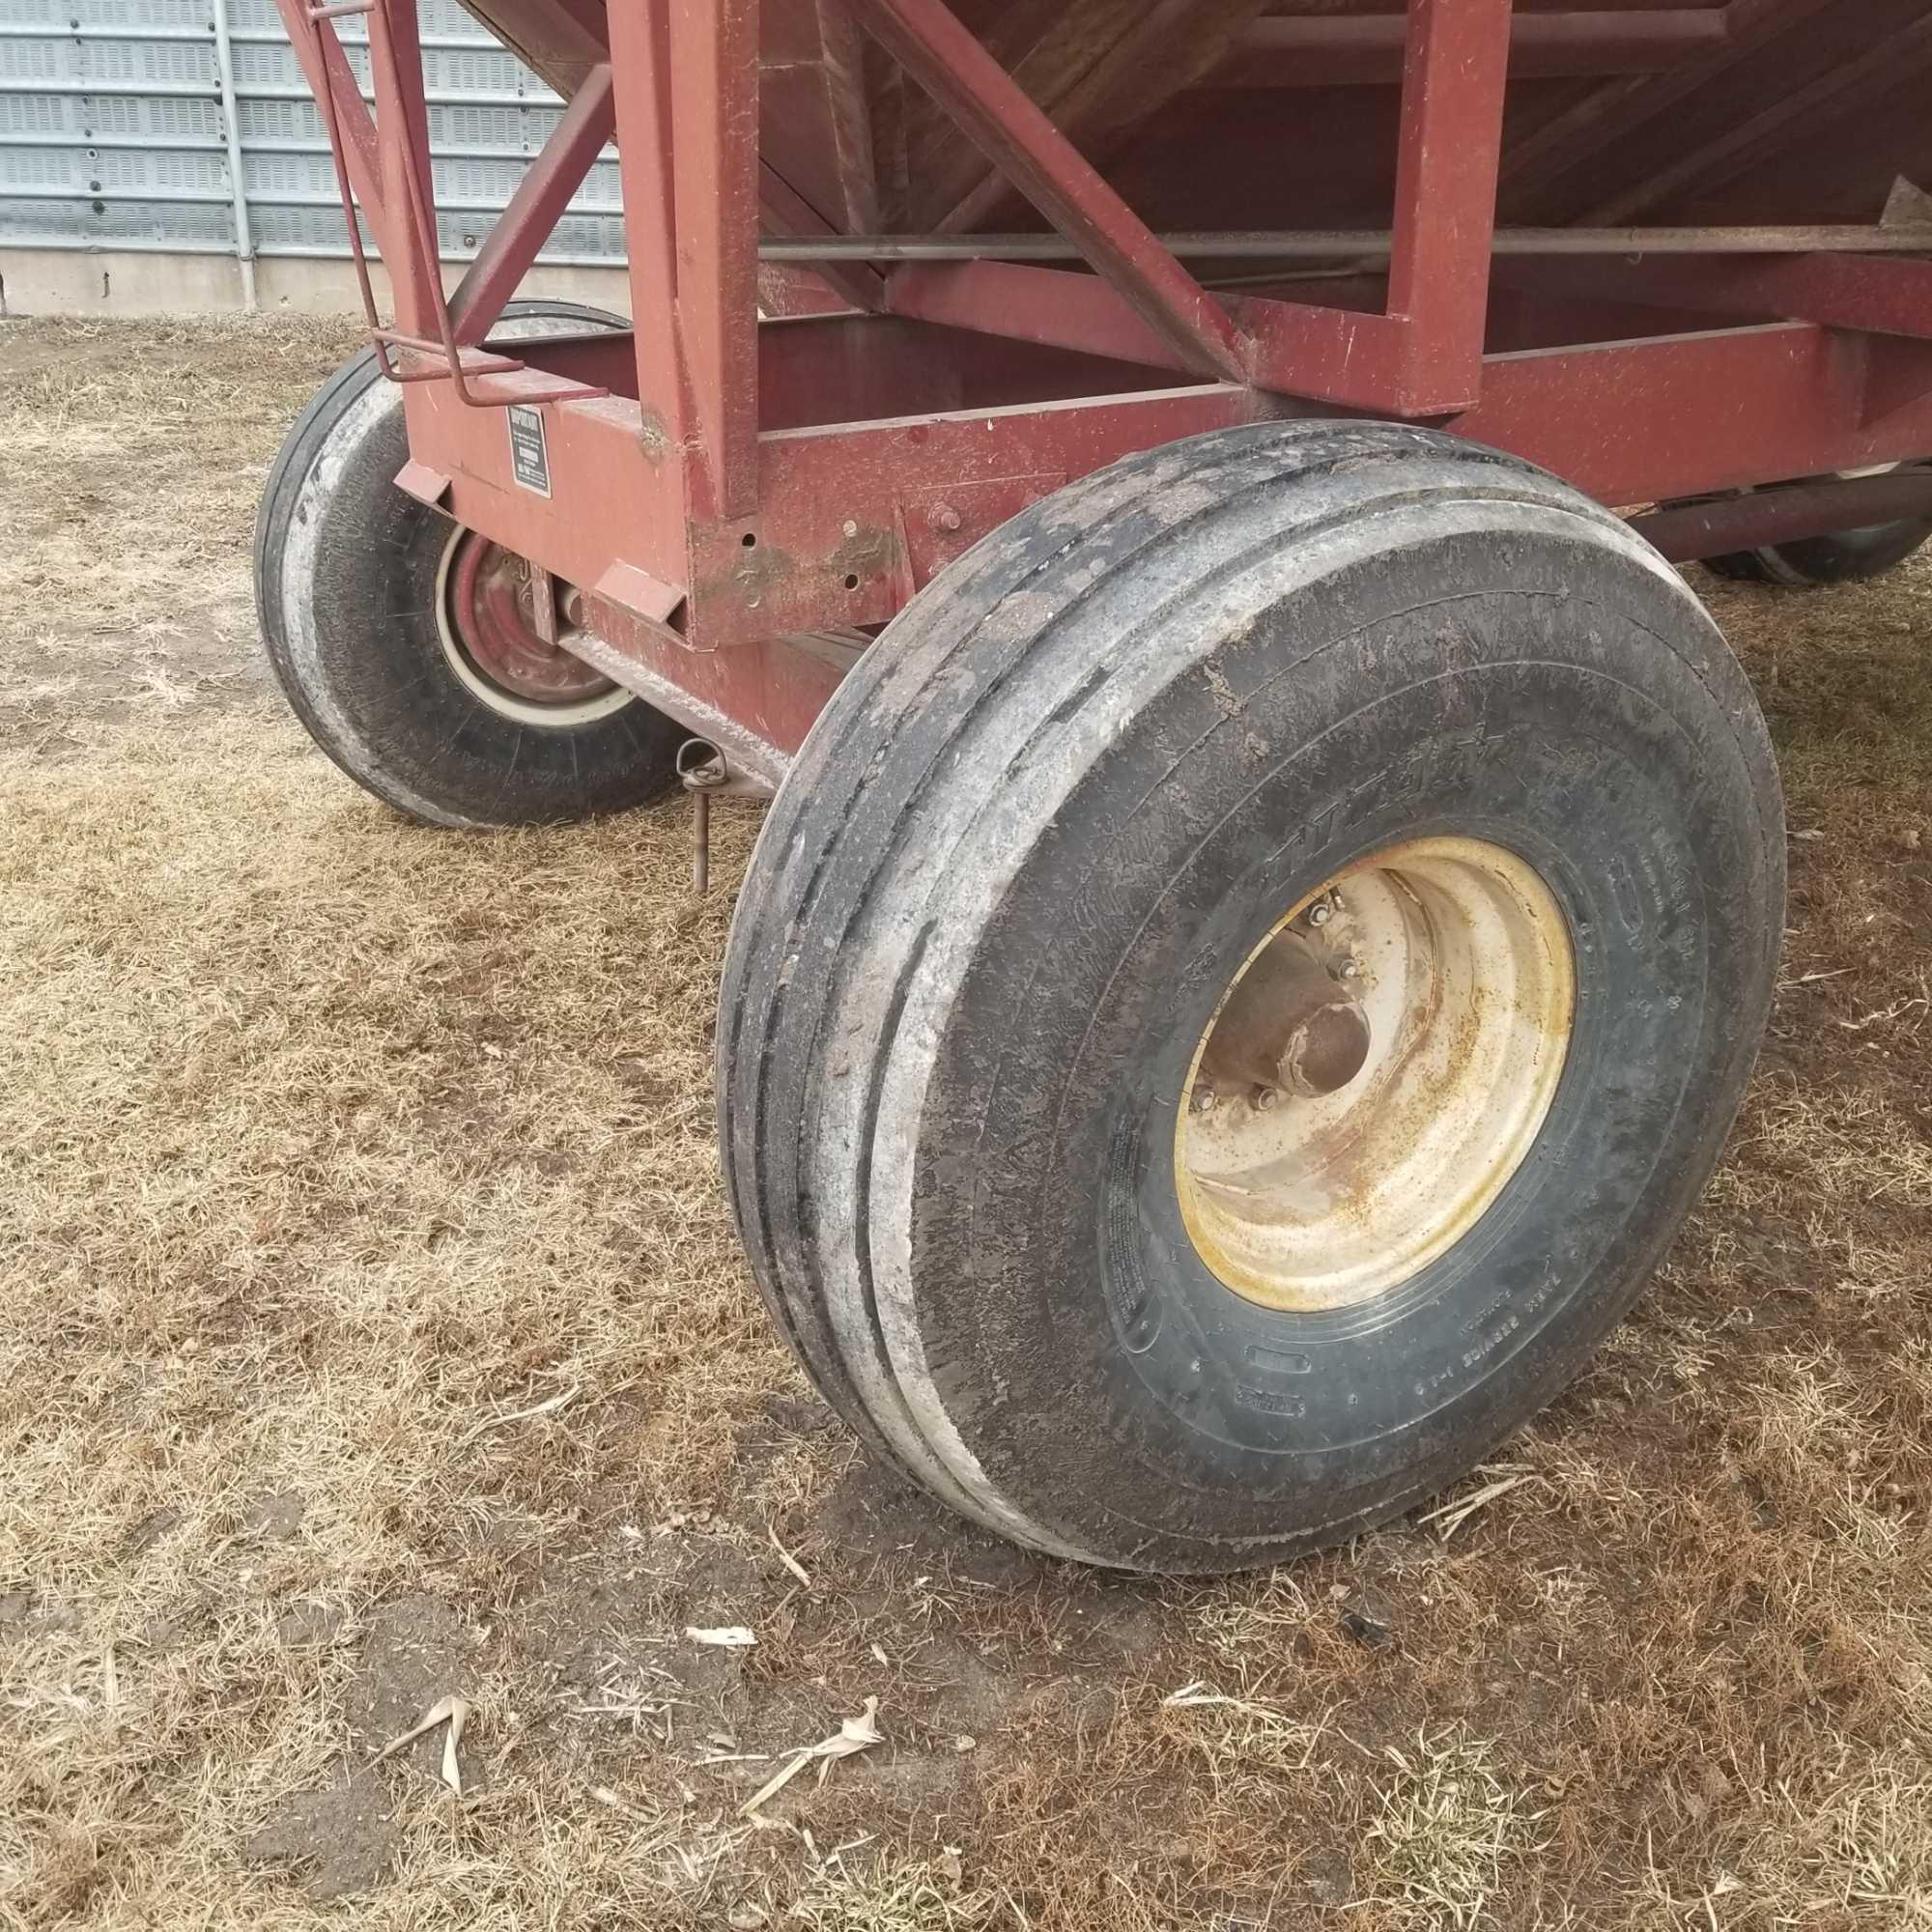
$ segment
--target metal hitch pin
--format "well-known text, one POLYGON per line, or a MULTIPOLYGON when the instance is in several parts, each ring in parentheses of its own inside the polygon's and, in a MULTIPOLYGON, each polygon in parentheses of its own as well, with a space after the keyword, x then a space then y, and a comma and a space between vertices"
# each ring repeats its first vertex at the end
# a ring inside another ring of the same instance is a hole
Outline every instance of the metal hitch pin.
POLYGON ((729 777, 722 752, 708 741, 694 739, 686 741, 677 753, 676 769, 683 786, 692 796, 694 809, 692 883, 695 895, 709 895, 709 845, 711 795, 727 783, 729 777))

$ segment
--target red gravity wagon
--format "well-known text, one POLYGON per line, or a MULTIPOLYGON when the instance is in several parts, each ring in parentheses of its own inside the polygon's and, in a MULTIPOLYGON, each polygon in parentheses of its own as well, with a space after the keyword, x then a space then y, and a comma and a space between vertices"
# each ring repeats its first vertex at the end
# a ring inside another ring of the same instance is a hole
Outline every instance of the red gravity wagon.
POLYGON ((1452 1481, 1569 1381, 1630 1305, 1697 1196, 1740 1100, 1771 1001, 1783 915, 1784 836, 1773 753, 1748 683, 1674 560, 1796 588, 1876 574, 1932 533, 1932 20, 1924 1, 1170 0, 468 0, 569 105, 454 294, 443 291, 415 0, 277 0, 335 145, 343 198, 383 258, 394 314, 307 409, 271 473, 257 542, 262 626, 286 695, 328 754, 381 799, 433 825, 493 827, 609 812, 685 787, 773 796, 731 930, 717 1036, 723 1164, 739 1229, 774 1318, 825 1397, 876 1451, 964 1515, 1038 1551, 1133 1569, 1215 1572, 1343 1538, 1452 1481), (616 143, 632 316, 509 299, 595 156, 616 143))

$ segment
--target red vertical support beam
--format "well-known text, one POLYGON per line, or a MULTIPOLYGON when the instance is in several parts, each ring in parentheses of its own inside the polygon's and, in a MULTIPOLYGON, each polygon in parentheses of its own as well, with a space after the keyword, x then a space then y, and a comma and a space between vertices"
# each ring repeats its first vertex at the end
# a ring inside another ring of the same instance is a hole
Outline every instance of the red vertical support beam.
POLYGON ((386 33, 372 26, 370 38, 373 81, 377 99, 376 130, 384 187, 384 227, 379 238, 392 291, 396 326, 402 332, 420 337, 440 334, 439 312, 441 300, 440 248, 435 230, 435 198, 430 168, 426 103, 423 92, 418 20, 413 3, 385 8, 386 33), (425 213, 424 232, 419 232, 413 213, 412 191, 425 213))
POLYGON ((758 134, 757 104, 758 0, 668 0, 668 38, 672 82, 671 172, 675 224, 677 312, 690 389, 695 518, 704 523, 751 517, 757 510, 757 331, 758 134))
POLYGON ((612 6, 608 15, 614 107, 639 399, 646 431, 664 447, 676 450, 684 441, 688 413, 677 325, 677 271, 670 161, 670 76, 668 34, 663 7, 636 2, 612 6))
POLYGON ((1388 312, 1408 322, 1407 384, 1436 394, 1464 391, 1472 404, 1480 385, 1512 18, 1512 0, 1409 0, 1388 312))

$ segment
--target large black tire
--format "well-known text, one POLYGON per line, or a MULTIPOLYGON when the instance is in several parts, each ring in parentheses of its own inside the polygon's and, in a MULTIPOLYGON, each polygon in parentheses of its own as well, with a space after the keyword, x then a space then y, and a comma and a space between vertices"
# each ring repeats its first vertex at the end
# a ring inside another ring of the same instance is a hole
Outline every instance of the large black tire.
MULTIPOLYGON (((364 350, 327 382, 290 432, 270 473, 258 518, 253 562, 258 615, 271 668, 289 702, 321 749, 350 777, 398 810, 429 824, 463 829, 526 825, 614 812, 660 796, 676 782, 674 760, 685 732, 644 701, 614 692, 594 717, 494 707, 458 674, 438 625, 441 564, 454 526, 393 484, 409 454, 400 388, 384 378, 373 352, 364 350)), ((620 317, 565 302, 531 300, 510 304, 499 335, 626 326, 620 317)))
POLYGON ((1727 580, 1759 582, 1786 588, 1813 588, 1869 580, 1887 573, 1916 554, 1932 536, 1932 519, 1908 519, 1705 558, 1706 568, 1727 580))
POLYGON ((764 825, 730 936, 719 1024, 721 1135, 736 1221, 775 1317, 824 1395, 870 1444, 963 1513, 1033 1548, 1105 1565, 1193 1573, 1244 1568, 1335 1541, 1416 1502, 1467 1469, 1573 1378, 1634 1298, 1696 1197, 1739 1104, 1770 1002, 1782 918, 1783 837, 1775 764, 1751 691, 1720 637, 1676 575, 1611 515, 1526 465, 1432 432, 1376 424, 1294 423, 1234 429, 1128 459, 1027 510, 935 581, 852 671, 814 728, 764 825), (1548 881, 1575 942, 1577 1010, 1567 1060, 1534 1150, 1474 1226, 1406 1286, 1345 1314, 1279 1312, 1229 1292, 1202 1263, 1177 1214, 1176 1109, 1217 996, 1287 905, 1388 840, 1463 833, 1509 846, 1548 881))

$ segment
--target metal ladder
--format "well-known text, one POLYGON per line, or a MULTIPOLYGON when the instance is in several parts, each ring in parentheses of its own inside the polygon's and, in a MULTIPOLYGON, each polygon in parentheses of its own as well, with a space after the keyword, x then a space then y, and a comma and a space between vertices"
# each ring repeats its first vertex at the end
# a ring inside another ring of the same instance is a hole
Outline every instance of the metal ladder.
POLYGON ((426 127, 427 113, 419 54, 407 77, 396 45, 391 9, 416 0, 326 0, 303 10, 315 45, 318 71, 326 82, 316 92, 327 128, 368 332, 384 377, 398 384, 449 382, 463 405, 483 409, 607 396, 609 388, 548 373, 487 348, 460 344, 443 288, 436 213, 423 185, 432 171, 427 140, 414 138, 418 123, 426 127), (333 21, 351 15, 366 16, 376 108, 374 121, 379 152, 392 142, 408 202, 407 246, 412 247, 436 328, 435 335, 417 335, 383 325, 347 160, 340 107, 329 60, 330 47, 353 80, 355 73, 333 21))

